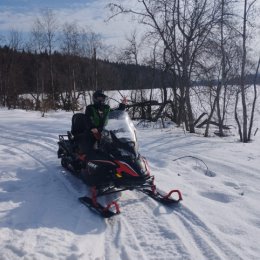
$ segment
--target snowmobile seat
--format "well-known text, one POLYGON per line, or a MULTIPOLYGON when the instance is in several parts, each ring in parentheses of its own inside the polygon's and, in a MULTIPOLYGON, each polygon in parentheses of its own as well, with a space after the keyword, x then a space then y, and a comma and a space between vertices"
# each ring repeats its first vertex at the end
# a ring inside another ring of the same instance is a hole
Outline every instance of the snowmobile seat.
POLYGON ((82 134, 86 131, 87 127, 87 120, 85 114, 81 113, 76 113, 78 114, 74 114, 72 118, 72 122, 71 133, 75 136, 82 134))
POLYGON ((89 146, 88 136, 87 121, 86 115, 82 113, 78 113, 73 115, 72 119, 71 134, 73 135, 73 139, 72 143, 74 144, 76 148, 75 149, 79 151, 83 154, 86 154, 89 146))

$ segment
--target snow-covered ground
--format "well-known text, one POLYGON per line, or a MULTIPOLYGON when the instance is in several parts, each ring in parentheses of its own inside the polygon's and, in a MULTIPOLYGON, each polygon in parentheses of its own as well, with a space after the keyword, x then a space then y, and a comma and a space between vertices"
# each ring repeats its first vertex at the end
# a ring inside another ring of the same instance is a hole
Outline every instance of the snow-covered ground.
POLYGON ((186 134, 179 128, 158 129, 154 128, 137 128, 141 154, 148 159, 152 173, 155 175, 157 184, 161 189, 167 191, 173 188, 180 189, 183 194, 183 200, 178 207, 171 208, 163 206, 142 194, 132 191, 123 193, 119 201, 122 213, 112 219, 104 220, 79 203, 78 197, 85 195, 87 187, 80 181, 62 169, 56 155, 58 134, 64 134, 70 129, 71 113, 62 112, 48 113, 43 119, 39 112, 0 109, 0 260, 44 260, 48 259, 63 260, 137 260, 176 260, 180 259, 201 260, 225 259, 230 260, 247 260, 260 259, 260 208, 259 204, 260 194, 260 133, 258 132, 253 143, 245 144, 237 142, 237 136, 220 139, 216 137, 206 138, 196 135, 186 134))

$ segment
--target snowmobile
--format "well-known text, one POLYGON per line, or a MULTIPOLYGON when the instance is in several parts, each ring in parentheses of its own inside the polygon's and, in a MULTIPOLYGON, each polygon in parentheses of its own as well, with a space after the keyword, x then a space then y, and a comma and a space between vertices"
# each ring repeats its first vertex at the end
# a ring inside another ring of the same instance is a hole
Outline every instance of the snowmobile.
POLYGON ((119 204, 114 200, 103 206, 98 200, 99 197, 128 190, 137 190, 164 204, 174 204, 183 199, 180 190, 172 190, 166 194, 159 192, 154 183, 154 176, 150 174, 150 170, 147 161, 138 151, 138 144, 134 125, 126 111, 118 110, 114 110, 109 113, 108 122, 102 131, 98 141, 98 147, 89 154, 82 153, 79 148, 79 144, 87 136, 83 133, 86 131, 86 118, 84 113, 73 114, 71 131, 68 131, 66 135, 59 135, 58 148, 58 156, 61 160, 61 165, 75 175, 84 181, 87 185, 91 187, 91 195, 78 198, 82 203, 102 216, 108 218, 120 213, 119 204))

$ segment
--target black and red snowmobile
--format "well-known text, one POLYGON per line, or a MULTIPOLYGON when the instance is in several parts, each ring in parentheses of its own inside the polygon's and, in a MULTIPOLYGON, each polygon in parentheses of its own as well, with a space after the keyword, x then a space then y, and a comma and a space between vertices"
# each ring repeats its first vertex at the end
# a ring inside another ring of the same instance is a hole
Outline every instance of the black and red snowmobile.
POLYGON ((154 177, 150 173, 147 161, 138 151, 138 145, 135 128, 127 112, 120 110, 115 110, 110 112, 108 121, 102 132, 99 140, 97 149, 88 154, 82 153, 79 148, 79 144, 85 137, 84 131, 86 130, 86 119, 84 114, 80 113, 74 114, 72 118, 72 130, 65 135, 59 135, 59 141, 58 158, 61 158, 61 165, 83 180, 90 187, 91 195, 78 198, 81 202, 104 217, 110 217, 121 212, 117 201, 112 201, 105 205, 100 204, 98 200, 99 197, 114 193, 118 193, 127 190, 137 190, 164 204, 171 204, 178 203, 182 198, 180 190, 171 190, 168 194, 163 194, 158 191, 154 183, 154 177))

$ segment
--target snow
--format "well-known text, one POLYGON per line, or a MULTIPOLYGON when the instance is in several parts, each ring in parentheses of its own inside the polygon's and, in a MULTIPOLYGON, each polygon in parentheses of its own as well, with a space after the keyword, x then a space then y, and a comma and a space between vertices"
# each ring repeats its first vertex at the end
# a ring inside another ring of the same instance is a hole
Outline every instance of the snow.
POLYGON ((38 112, 0 109, 0 260, 30 260, 62 259, 71 260, 115 260, 142 259, 147 260, 208 259, 247 260, 260 259, 260 209, 259 205, 260 191, 260 133, 256 134, 254 142, 246 144, 237 141, 237 136, 232 136, 222 139, 218 137, 203 138, 202 136, 186 133, 181 128, 171 127, 166 129, 137 127, 140 151, 147 159, 152 172, 156 178, 157 186, 166 192, 174 188, 182 191, 183 200, 178 207, 165 207, 150 198, 135 191, 124 192, 119 199, 121 214, 109 220, 105 220, 97 216, 78 201, 78 197, 85 195, 87 188, 82 182, 63 170, 57 157, 57 143, 59 134, 65 134, 70 127, 72 113, 66 112, 47 113, 45 118, 38 112))

